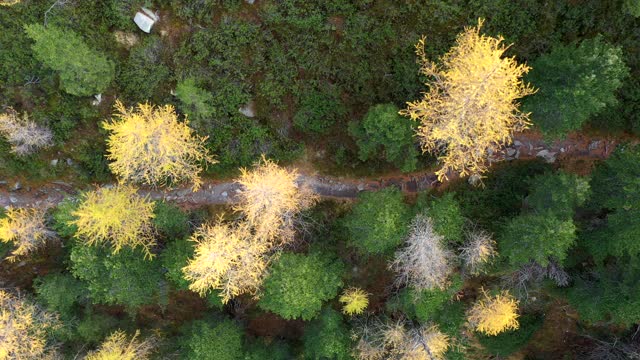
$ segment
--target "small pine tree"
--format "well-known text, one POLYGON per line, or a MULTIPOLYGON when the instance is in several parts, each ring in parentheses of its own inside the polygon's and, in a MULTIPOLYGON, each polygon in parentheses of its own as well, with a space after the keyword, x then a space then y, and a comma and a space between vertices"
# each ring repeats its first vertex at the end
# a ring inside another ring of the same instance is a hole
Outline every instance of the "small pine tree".
POLYGON ((503 37, 495 38, 479 34, 484 20, 479 20, 478 27, 467 28, 457 37, 455 46, 442 58, 442 65, 438 66, 427 59, 425 49, 425 38, 421 39, 416 46, 416 52, 422 65, 421 72, 435 81, 428 84, 429 90, 422 99, 409 103, 406 110, 401 111, 402 114, 420 122, 417 134, 421 140, 424 151, 440 154, 439 159, 444 166, 436 172, 440 180, 446 179, 449 172, 456 172, 463 176, 470 175, 479 175, 487 170, 486 162, 490 151, 499 149, 502 145, 509 141, 512 134, 526 128, 528 124, 528 115, 518 111, 517 99, 534 93, 533 89, 522 82, 520 78, 530 70, 528 66, 516 63, 515 58, 504 58, 503 56, 508 47, 502 44, 503 37))
POLYGON ((344 304, 343 309, 343 313, 349 315, 362 314, 367 307, 369 302, 368 298, 368 294, 361 289, 357 288, 350 288, 345 290, 339 299, 340 302, 344 304))
POLYGON ((103 128, 111 132, 107 141, 108 159, 114 161, 108 165, 113 173, 120 177, 123 181, 153 185, 170 185, 183 181, 189 181, 193 183, 193 190, 197 190, 201 184, 200 174, 201 170, 200 162, 216 163, 208 154, 204 144, 205 138, 198 137, 189 126, 189 121, 179 122, 173 106, 156 107, 148 104, 138 104, 137 109, 127 109, 121 102, 117 101, 115 107, 116 112, 112 121, 102 123, 103 128))
POLYGON ((137 330, 130 340, 123 331, 118 330, 110 335, 100 346, 98 350, 89 353, 85 359, 86 360, 145 360, 150 359, 151 353, 155 345, 155 339, 151 337, 141 341, 137 339, 140 333, 137 330))
POLYGON ((155 240, 152 234, 152 225, 151 220, 155 216, 153 212, 155 204, 147 199, 138 195, 134 187, 122 185, 111 188, 101 188, 85 193, 82 201, 76 210, 72 212, 74 219, 68 223, 77 226, 75 236, 86 244, 91 245, 109 242, 115 254, 124 246, 134 248, 138 246, 143 247, 146 257, 154 257, 150 250, 155 244, 155 240))
POLYGON ((55 237, 55 233, 47 228, 45 222, 45 212, 43 209, 31 208, 17 208, 9 207, 6 211, 4 218, 0 219, 0 242, 14 242, 17 246, 7 260, 14 261, 19 257, 27 255, 35 250, 44 246, 47 241, 55 237))
POLYGON ((483 289, 482 294, 483 298, 477 301, 469 311, 468 316, 468 320, 474 330, 478 331, 487 335, 496 335, 507 330, 517 329, 519 327, 517 310, 518 308, 518 302, 509 293, 505 291, 495 296, 488 296, 483 289))

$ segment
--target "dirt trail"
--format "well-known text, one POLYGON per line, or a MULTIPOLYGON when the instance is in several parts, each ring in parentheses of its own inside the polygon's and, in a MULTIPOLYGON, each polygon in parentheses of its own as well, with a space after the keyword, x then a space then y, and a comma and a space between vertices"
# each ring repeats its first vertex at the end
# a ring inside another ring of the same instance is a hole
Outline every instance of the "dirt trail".
MULTIPOLYGON (((505 148, 498 154, 493 155, 495 161, 509 161, 539 157, 551 162, 568 160, 577 161, 583 160, 592 161, 608 157, 620 140, 612 137, 602 136, 591 137, 581 134, 574 134, 561 141, 557 141, 550 145, 545 144, 540 135, 533 132, 525 132, 514 137, 513 144, 505 148)), ((413 193, 441 185, 432 171, 365 178, 351 178, 324 176, 316 174, 302 174, 298 181, 309 186, 321 196, 337 198, 355 198, 360 191, 373 191, 390 186, 396 186, 408 193, 413 193)), ((143 194, 147 194, 153 199, 163 199, 174 202, 186 207, 193 207, 212 204, 232 203, 240 190, 238 185, 232 182, 206 181, 199 191, 193 192, 188 188, 180 188, 168 191, 145 189, 139 190, 143 194)), ((5 183, 0 190, 0 206, 6 207, 12 205, 18 207, 34 206, 38 207, 55 205, 68 196, 75 196, 79 190, 89 189, 86 185, 79 187, 73 184, 53 181, 36 189, 25 188, 13 190, 12 183, 5 183)))

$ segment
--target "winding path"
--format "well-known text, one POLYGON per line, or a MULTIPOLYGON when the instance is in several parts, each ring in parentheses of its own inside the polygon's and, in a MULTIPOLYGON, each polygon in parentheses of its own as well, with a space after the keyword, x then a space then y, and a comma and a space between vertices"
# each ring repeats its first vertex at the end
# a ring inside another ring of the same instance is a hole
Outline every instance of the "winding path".
MULTIPOLYGON (((555 142, 550 145, 545 144, 537 133, 525 132, 514 137, 513 144, 507 147, 500 153, 493 156, 493 161, 510 161, 540 157, 549 162, 562 161, 566 159, 598 160, 608 157, 620 140, 605 136, 591 137, 575 133, 564 140, 555 142)), ((434 187, 440 184, 432 171, 407 174, 354 179, 303 173, 297 181, 308 185, 322 197, 343 198, 355 198, 360 191, 373 191, 390 186, 396 186, 408 193, 413 193, 434 187)), ((200 190, 193 192, 188 188, 180 188, 168 191, 144 189, 139 191, 143 194, 147 194, 153 199, 165 199, 189 207, 233 202, 240 186, 233 182, 205 181, 200 190)), ((0 206, 6 207, 11 205, 18 207, 34 206, 38 207, 55 205, 68 196, 75 196, 80 189, 71 184, 58 181, 54 181, 35 189, 28 188, 13 190, 10 183, 5 183, 0 189, 0 206)))

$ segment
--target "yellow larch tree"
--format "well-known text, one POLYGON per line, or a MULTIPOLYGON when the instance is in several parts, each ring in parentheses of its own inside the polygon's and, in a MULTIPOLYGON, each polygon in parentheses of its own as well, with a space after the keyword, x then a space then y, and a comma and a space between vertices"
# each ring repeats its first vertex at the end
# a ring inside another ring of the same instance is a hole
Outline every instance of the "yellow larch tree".
POLYGON ((529 124, 528 120, 529 114, 520 112, 516 100, 536 92, 533 88, 523 83, 521 77, 531 69, 523 64, 518 64, 514 58, 503 57, 508 46, 504 46, 502 37, 495 38, 479 34, 484 20, 480 20, 477 27, 466 28, 457 38, 454 47, 443 56, 440 66, 428 60, 425 51, 425 38, 421 39, 416 46, 416 53, 421 64, 420 72, 433 80, 426 85, 430 88, 420 100, 407 103, 408 107, 399 113, 420 122, 417 132, 422 144, 423 151, 437 154, 443 165, 436 173, 442 182, 450 171, 462 175, 479 175, 486 171, 488 157, 492 151, 496 151, 510 140, 513 133, 524 130, 529 124))
POLYGON ((268 265, 270 248, 268 244, 253 236, 250 228, 246 222, 230 225, 222 223, 220 219, 217 224, 211 225, 205 224, 193 233, 190 239, 196 243, 194 256, 183 269, 185 279, 191 282, 188 288, 203 296, 213 289, 221 290, 220 296, 225 304, 232 298, 245 293, 255 294, 262 283, 263 277, 268 265))
POLYGON ((345 290, 339 299, 340 302, 344 304, 343 309, 343 313, 349 315, 362 314, 367 307, 369 303, 368 296, 369 294, 359 288, 350 288, 345 290))
POLYGON ((118 330, 113 333, 100 345, 99 349, 88 354, 85 360, 144 360, 149 359, 156 343, 155 338, 151 337, 142 341, 138 339, 139 335, 139 330, 129 339, 124 331, 118 330))
POLYGON ((147 104, 138 104, 137 109, 127 109, 121 102, 116 101, 114 118, 110 122, 104 121, 102 127, 111 132, 107 142, 108 159, 112 161, 109 165, 111 171, 123 181, 153 185, 171 185, 183 182, 189 182, 193 184, 193 191, 197 190, 201 184, 200 172, 202 163, 215 163, 214 159, 209 155, 204 145, 206 137, 198 137, 189 126, 188 120, 180 121, 172 105, 158 107, 147 104))
POLYGON ((445 354, 449 347, 449 337, 440 331, 436 325, 429 325, 410 331, 401 349, 401 359, 406 360, 441 360, 445 359, 445 354))
POLYGON ((21 2, 21 0, 0 0, 0 6, 11 6, 17 4, 21 2))
POLYGON ((76 210, 72 212, 74 219, 69 223, 78 227, 76 237, 87 244, 92 245, 102 243, 109 243, 112 247, 115 254, 124 246, 134 248, 141 245, 147 257, 152 257, 151 249, 155 244, 151 222, 154 215, 154 204, 145 197, 138 195, 134 187, 125 185, 119 185, 111 188, 104 187, 85 193, 81 202, 76 210))
POLYGON ((294 230, 294 223, 298 213, 315 203, 317 196, 309 189, 296 183, 299 173, 295 170, 289 170, 281 167, 272 161, 263 157, 252 170, 241 169, 241 176, 236 181, 243 187, 237 203, 233 208, 245 215, 247 222, 252 226, 257 237, 262 237, 268 241, 275 241, 286 242, 292 238, 294 230))
POLYGON ((3 289, 0 289, 0 360, 19 359, 45 359, 54 353, 54 349, 47 342, 47 331, 59 326, 58 320, 55 316, 44 311, 39 308, 20 295, 11 293, 3 289))
POLYGON ((505 291, 495 296, 488 296, 484 290, 482 290, 482 296, 484 297, 476 302, 469 311, 468 316, 468 320, 470 324, 475 330, 488 335, 495 335, 508 330, 514 330, 519 328, 518 316, 517 312, 518 308, 518 301, 505 291))
POLYGON ((17 246, 8 258, 9 261, 15 261, 17 257, 24 256, 41 247, 50 239, 55 238, 55 233, 47 228, 45 222, 45 210, 36 208, 19 208, 9 207, 6 211, 5 217, 0 220, 0 242, 12 242, 17 246))

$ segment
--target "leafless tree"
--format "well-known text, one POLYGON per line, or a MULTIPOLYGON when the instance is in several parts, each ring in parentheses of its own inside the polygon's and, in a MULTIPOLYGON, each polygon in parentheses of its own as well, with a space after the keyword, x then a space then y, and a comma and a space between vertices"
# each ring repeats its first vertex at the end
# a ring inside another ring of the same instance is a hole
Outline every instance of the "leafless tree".
POLYGON ((581 335, 584 337, 594 341, 594 346, 587 349, 583 346, 578 349, 583 359, 588 360, 640 360, 640 341, 632 337, 629 341, 624 341, 620 339, 615 339, 612 341, 605 341, 586 335, 581 335))
POLYGON ((546 278, 552 280, 557 286, 564 287, 568 285, 571 278, 558 262, 552 259, 550 261, 548 266, 544 267, 533 261, 521 267, 516 271, 504 277, 504 279, 508 287, 515 289, 526 297, 528 297, 528 285, 538 284, 546 278))
POLYGON ((396 286, 410 285, 417 290, 423 290, 437 288, 445 289, 447 278, 452 270, 451 262, 453 255, 443 244, 443 237, 434 231, 432 220, 426 216, 418 215, 413 221, 409 235, 406 241, 406 246, 397 252, 394 260, 389 266, 397 273, 396 282, 396 286))
POLYGON ((47 147, 52 145, 52 133, 48 128, 42 127, 30 120, 26 114, 20 117, 16 111, 9 108, 5 114, 0 114, 0 132, 12 146, 12 152, 19 156, 24 156, 33 153, 36 149, 47 147))
POLYGON ((479 274, 484 266, 493 258, 497 255, 495 248, 495 242, 487 231, 480 230, 474 230, 467 233, 467 240, 463 247, 460 248, 460 256, 466 268, 470 274, 475 275, 479 274))

